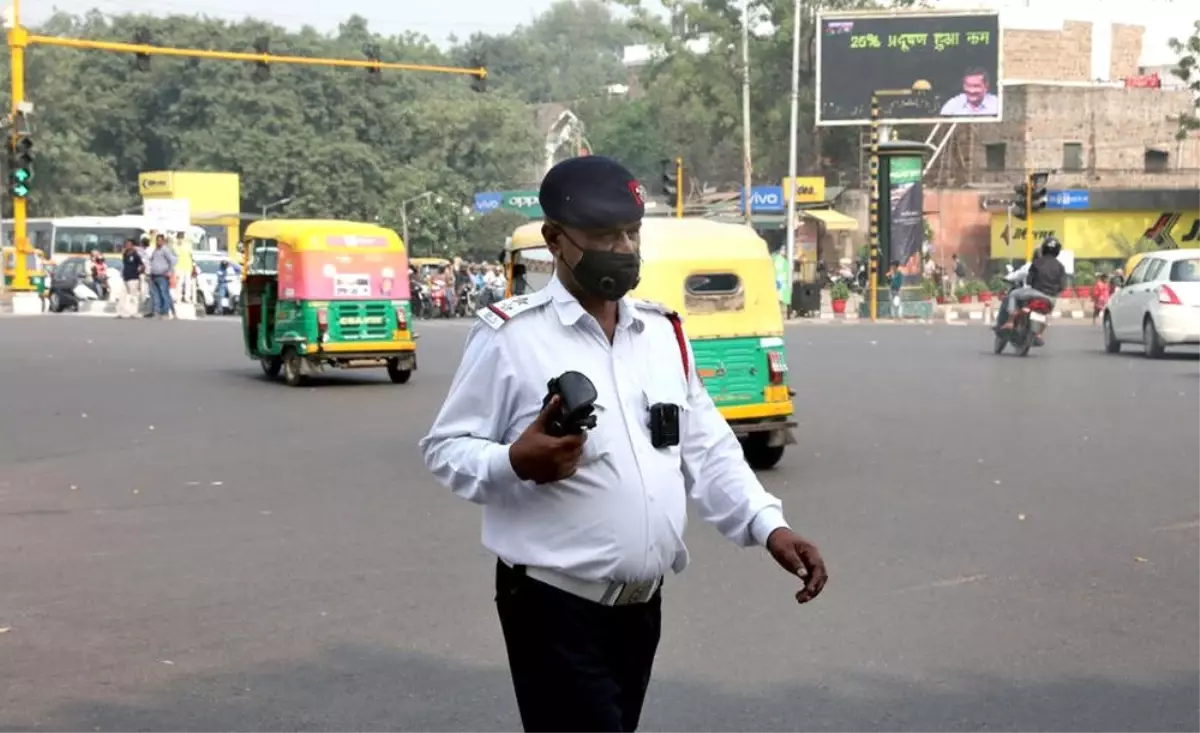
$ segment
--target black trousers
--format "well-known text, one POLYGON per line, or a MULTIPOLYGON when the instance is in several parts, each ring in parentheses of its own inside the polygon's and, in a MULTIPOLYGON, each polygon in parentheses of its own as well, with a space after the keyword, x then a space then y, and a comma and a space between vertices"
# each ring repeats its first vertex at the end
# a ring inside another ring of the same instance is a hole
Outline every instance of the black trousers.
POLYGON ((661 631, 661 590, 649 602, 608 608, 524 576, 523 568, 512 568, 498 561, 496 576, 496 601, 520 714, 525 731, 636 731, 661 631))

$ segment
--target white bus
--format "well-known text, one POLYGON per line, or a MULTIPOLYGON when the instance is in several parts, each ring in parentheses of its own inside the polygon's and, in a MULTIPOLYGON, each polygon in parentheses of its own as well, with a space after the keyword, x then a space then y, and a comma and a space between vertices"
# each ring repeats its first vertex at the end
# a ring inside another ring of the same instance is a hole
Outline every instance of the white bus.
MULTIPOLYGON (((94 250, 106 255, 115 255, 120 253, 127 238, 139 239, 157 227, 157 222, 141 215, 124 215, 120 216, 94 217, 32 218, 27 220, 27 230, 30 244, 56 262, 71 256, 87 255, 94 250)), ((189 226, 187 234, 197 252, 218 251, 217 242, 207 236, 203 227, 189 226)), ((13 224, 11 219, 5 219, 1 224, 4 246, 13 246, 13 224)))

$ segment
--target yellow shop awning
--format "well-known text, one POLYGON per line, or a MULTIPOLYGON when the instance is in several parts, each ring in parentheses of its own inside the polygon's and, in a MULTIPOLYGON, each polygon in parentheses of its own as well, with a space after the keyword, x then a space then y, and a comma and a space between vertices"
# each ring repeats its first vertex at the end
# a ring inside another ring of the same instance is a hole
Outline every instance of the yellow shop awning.
POLYGON ((854 218, 833 210, 827 209, 818 209, 816 210, 805 210, 801 212, 805 217, 814 219, 822 223, 827 230, 832 231, 858 231, 858 222, 854 218))

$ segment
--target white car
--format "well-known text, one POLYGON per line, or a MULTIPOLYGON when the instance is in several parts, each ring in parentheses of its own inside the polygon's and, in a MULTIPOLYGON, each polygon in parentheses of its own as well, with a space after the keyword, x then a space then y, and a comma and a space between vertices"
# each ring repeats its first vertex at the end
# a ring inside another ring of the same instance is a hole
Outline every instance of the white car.
POLYGON ((1122 343, 1140 343, 1147 357, 1156 358, 1162 355, 1166 347, 1184 344, 1200 344, 1200 250, 1166 250, 1147 254, 1133 269, 1123 287, 1113 293, 1103 312, 1104 349, 1109 353, 1118 353, 1122 343))
MULTIPOLYGON (((231 258, 204 253, 194 253, 193 260, 196 267, 199 272, 196 285, 197 299, 208 314, 213 314, 217 308, 215 297, 218 279, 217 274, 220 262, 224 259, 232 264, 236 264, 231 258)), ((236 302, 241 293, 241 281, 240 276, 235 276, 228 283, 229 298, 232 307, 236 302)))

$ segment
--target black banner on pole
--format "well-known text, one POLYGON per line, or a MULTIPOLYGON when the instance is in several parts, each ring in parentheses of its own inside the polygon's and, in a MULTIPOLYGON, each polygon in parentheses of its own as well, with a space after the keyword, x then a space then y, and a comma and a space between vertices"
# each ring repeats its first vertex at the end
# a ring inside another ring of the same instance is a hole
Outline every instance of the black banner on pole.
POLYGON ((912 155, 889 156, 886 168, 886 179, 888 215, 888 245, 886 251, 887 261, 881 264, 887 268, 894 260, 904 267, 915 257, 919 259, 924 238, 922 175, 923 157, 912 155))

